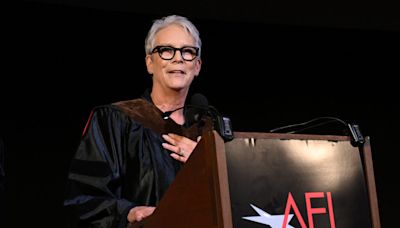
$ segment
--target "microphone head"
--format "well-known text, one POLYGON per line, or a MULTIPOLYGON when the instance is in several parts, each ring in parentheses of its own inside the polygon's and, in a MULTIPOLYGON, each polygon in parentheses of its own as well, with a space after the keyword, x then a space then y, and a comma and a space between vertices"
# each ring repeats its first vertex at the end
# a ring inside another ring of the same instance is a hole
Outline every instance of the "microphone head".
POLYGON ((208 110, 209 106, 207 98, 202 94, 198 93, 192 95, 191 99, 190 104, 196 107, 203 108, 206 110, 208 110))
POLYGON ((209 107, 207 98, 203 95, 199 93, 197 93, 192 95, 190 102, 185 113, 186 125, 189 126, 200 121, 204 114, 208 113, 209 107))

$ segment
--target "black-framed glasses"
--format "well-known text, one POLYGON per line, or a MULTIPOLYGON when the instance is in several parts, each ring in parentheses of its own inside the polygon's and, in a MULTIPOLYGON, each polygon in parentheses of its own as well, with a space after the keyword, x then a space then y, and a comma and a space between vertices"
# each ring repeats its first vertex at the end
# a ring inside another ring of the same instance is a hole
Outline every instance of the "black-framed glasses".
POLYGON ((165 60, 169 60, 173 59, 177 50, 179 50, 183 59, 186 61, 192 61, 197 57, 199 52, 199 48, 198 47, 186 46, 180 48, 176 48, 171 46, 156 46, 152 51, 152 53, 156 53, 157 52, 161 58, 165 60))

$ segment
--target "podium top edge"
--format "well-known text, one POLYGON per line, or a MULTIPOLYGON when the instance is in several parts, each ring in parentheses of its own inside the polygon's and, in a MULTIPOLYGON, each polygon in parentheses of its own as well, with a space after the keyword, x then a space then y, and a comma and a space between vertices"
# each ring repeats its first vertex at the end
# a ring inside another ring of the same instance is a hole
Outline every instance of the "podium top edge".
POLYGON ((350 136, 334 135, 328 135, 306 134, 300 134, 278 133, 256 132, 234 132, 234 138, 248 138, 269 139, 290 139, 311 140, 318 140, 339 141, 347 141, 351 140, 350 136))

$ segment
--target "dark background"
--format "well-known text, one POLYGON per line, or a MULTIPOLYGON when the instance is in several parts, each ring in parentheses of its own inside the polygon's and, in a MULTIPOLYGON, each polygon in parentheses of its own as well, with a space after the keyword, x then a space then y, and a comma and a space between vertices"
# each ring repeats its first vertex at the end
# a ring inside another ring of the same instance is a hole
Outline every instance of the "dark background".
MULTIPOLYGON (((194 82, 191 92, 200 92, 207 96, 210 103, 226 116, 231 117, 234 131, 249 131, 266 132, 277 127, 307 121, 319 116, 331 116, 360 125, 363 135, 371 137, 375 174, 382 227, 396 224, 397 198, 396 176, 398 163, 394 157, 398 150, 397 130, 399 126, 398 96, 399 58, 399 8, 389 1, 313 2, 296 1, 290 2, 244 2, 240 4, 221 1, 189 2, 152 1, 141 6, 122 1, 49 1, 16 2, 5 8, 4 55, 1 89, 1 133, 5 145, 6 203, 0 202, 6 210, 7 227, 39 226, 44 227, 63 227, 64 221, 62 206, 65 180, 70 160, 78 145, 81 133, 91 109, 96 105, 136 98, 151 84, 144 63, 144 39, 153 19, 174 13, 189 17, 199 29, 203 43, 203 67, 200 75, 194 82)), ((338 123, 332 123, 310 130, 306 133, 325 134, 345 134, 344 128, 338 123)))

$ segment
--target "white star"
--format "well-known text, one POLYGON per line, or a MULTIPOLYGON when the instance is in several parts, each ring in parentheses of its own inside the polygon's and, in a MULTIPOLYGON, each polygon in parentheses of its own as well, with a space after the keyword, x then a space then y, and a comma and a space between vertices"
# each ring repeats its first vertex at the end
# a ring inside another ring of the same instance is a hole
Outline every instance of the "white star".
MULTIPOLYGON (((260 215, 258 216, 251 216, 241 217, 244 219, 248 220, 262 224, 268 225, 272 228, 282 228, 283 221, 284 219, 284 215, 271 215, 264 211, 251 204, 249 205, 260 215)), ((288 228, 294 228, 294 227, 288 224, 292 218, 293 216, 293 214, 289 214, 286 226, 288 228)))

